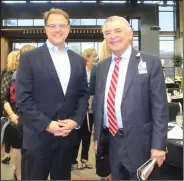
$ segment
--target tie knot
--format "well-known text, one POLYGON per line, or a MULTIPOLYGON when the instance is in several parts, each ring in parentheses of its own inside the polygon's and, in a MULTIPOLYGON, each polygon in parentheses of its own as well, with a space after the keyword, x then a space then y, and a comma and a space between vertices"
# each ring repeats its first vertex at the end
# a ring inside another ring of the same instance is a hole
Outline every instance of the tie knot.
POLYGON ((115 57, 114 59, 116 63, 119 63, 121 61, 122 57, 115 57))

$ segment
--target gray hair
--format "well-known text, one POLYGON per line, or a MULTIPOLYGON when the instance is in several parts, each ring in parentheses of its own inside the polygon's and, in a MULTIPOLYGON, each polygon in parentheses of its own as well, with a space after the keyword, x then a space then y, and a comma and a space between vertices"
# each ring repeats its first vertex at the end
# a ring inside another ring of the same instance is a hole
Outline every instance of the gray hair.
POLYGON ((111 22, 118 21, 122 21, 122 23, 128 28, 126 29, 132 30, 132 29, 129 23, 125 18, 118 16, 112 16, 106 19, 102 28, 103 33, 104 31, 104 29, 106 25, 107 24, 111 22))

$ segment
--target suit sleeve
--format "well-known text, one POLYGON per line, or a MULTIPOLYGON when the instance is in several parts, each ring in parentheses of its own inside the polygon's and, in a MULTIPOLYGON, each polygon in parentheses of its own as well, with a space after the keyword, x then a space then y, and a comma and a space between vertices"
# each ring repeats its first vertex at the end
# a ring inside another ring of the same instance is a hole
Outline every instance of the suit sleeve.
POLYGON ((150 88, 149 93, 150 91, 151 105, 151 112, 153 120, 153 124, 152 141, 152 149, 163 150, 167 149, 166 148, 167 135, 168 125, 168 105, 166 93, 165 81, 162 69, 161 62, 157 57, 153 62, 152 70, 150 80, 150 88))
POLYGON ((97 67, 96 65, 96 69, 95 74, 96 74, 95 78, 96 76, 95 81, 95 94, 93 102, 94 100, 94 141, 98 141, 100 136, 99 129, 100 131, 100 123, 99 125, 100 119, 100 112, 101 110, 99 106, 100 106, 99 101, 98 83, 99 79, 99 66, 100 68, 99 64, 97 67))
POLYGON ((87 81, 87 76, 84 62, 86 61, 82 60, 83 64, 82 62, 82 67, 81 84, 79 85, 80 89, 78 90, 79 92, 78 96, 79 94, 78 100, 75 111, 74 116, 72 116, 69 118, 77 122, 79 126, 82 126, 83 120, 84 120, 87 113, 88 108, 89 104, 88 106, 89 93, 89 89, 87 81))
POLYGON ((96 73, 97 65, 94 65, 91 71, 90 80, 90 86, 89 84, 90 90, 90 94, 91 96, 95 95, 95 89, 96 77, 96 73))
POLYGON ((16 77, 16 91, 15 89, 16 97, 16 101, 18 108, 20 111, 22 115, 25 122, 29 121, 29 125, 30 125, 36 130, 39 132, 45 130, 50 123, 51 121, 44 113, 39 110, 36 103, 33 98, 34 74, 33 76, 33 74, 30 62, 29 61, 29 57, 26 56, 26 54, 20 55, 19 66, 16 77))

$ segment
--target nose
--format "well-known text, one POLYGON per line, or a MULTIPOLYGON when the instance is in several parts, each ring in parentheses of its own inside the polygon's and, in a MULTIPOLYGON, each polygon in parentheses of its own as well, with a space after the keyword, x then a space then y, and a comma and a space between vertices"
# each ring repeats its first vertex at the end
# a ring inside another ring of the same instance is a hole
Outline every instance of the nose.
POLYGON ((57 25, 55 30, 57 31, 60 31, 62 29, 58 26, 57 25))
POLYGON ((110 38, 111 39, 112 39, 116 37, 116 33, 112 32, 111 31, 110 38))

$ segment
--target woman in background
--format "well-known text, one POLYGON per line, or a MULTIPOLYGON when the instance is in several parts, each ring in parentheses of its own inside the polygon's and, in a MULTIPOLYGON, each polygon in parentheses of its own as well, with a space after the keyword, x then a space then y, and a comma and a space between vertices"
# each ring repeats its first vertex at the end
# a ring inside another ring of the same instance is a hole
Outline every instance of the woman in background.
POLYGON ((10 119, 11 121, 10 125, 6 128, 5 135, 5 140, 11 145, 13 149, 12 150, 13 158, 15 169, 16 170, 14 174, 15 180, 20 179, 21 158, 21 150, 20 152, 21 144, 21 140, 19 136, 18 130, 17 130, 16 126, 18 122, 19 117, 16 111, 16 107, 15 104, 12 104, 12 100, 13 98, 11 94, 10 95, 10 91, 12 84, 12 79, 13 73, 17 70, 18 66, 18 61, 19 51, 13 51, 8 55, 7 62, 7 71, 4 75, 2 79, 1 86, 1 101, 5 112, 10 119))
MULTIPOLYGON (((77 143, 74 147, 73 149, 72 164, 72 169, 83 169, 87 168, 88 169, 92 169, 93 167, 92 165, 88 163, 88 154, 90 146, 92 129, 93 123, 93 114, 91 111, 91 109, 89 109, 86 116, 85 121, 84 119, 83 124, 79 130, 77 130, 78 134, 78 139, 77 143), (78 165, 77 157, 79 149, 80 143, 82 140, 82 144, 81 161, 81 166, 78 165)), ((95 48, 88 48, 86 49, 85 49, 82 55, 84 58, 86 62, 86 69, 88 85, 90 84, 90 79, 91 71, 96 61, 97 56, 98 56, 97 52, 95 48)), ((89 100, 89 105, 90 103, 90 98, 89 100)), ((89 107, 91 107, 90 105, 89 107)))
POLYGON ((26 45, 19 50, 21 51, 12 51, 8 56, 7 67, 7 71, 4 75, 1 84, 1 101, 3 105, 5 111, 7 115, 10 119, 11 120, 11 124, 6 128, 7 139, 9 143, 12 147, 13 159, 15 168, 14 175, 15 180, 21 180, 21 154, 22 136, 20 132, 20 128, 22 120, 21 121, 21 116, 16 106, 15 91, 16 76, 16 72, 18 68, 19 62, 19 55, 24 52, 36 48, 30 45, 26 45))
MULTIPOLYGON (((108 149, 108 143, 105 139, 104 141, 104 145, 105 143, 107 148, 106 152, 108 152, 103 156, 105 157, 101 158, 97 155, 96 156, 96 171, 97 175, 101 177, 101 180, 111 180, 111 178, 110 173, 111 175, 109 162, 108 149)), ((107 58, 113 55, 111 51, 107 46, 106 41, 104 40, 101 45, 100 52, 99 61, 102 61, 107 58)), ((95 64, 91 72, 90 81, 90 94, 91 96, 95 96, 95 92, 96 76, 96 71, 98 64, 95 64)), ((97 145, 95 141, 93 142, 95 143, 94 145, 95 153, 97 153, 97 145)))
MULTIPOLYGON (((102 61, 107 58, 111 56, 112 56, 112 51, 108 48, 105 40, 103 40, 102 44, 101 42, 99 57, 99 61, 102 61)), ((90 89, 90 95, 93 96, 95 95, 95 90, 96 76, 96 72, 97 64, 95 64, 92 69, 91 71, 90 80, 90 87, 89 85, 90 89)))

